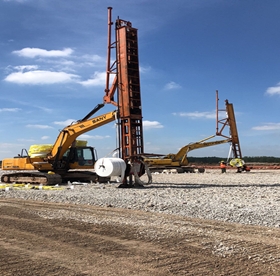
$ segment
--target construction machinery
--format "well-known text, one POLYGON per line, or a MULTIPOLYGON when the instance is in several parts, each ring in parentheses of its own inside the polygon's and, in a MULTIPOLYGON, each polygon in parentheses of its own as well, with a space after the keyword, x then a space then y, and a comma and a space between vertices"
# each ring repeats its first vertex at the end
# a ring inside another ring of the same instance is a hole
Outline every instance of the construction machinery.
MULTIPOLYGON (((138 50, 138 42, 137 29, 133 28, 131 22, 117 18, 115 25, 115 33, 116 41, 111 44, 111 27, 113 23, 111 19, 111 6, 108 9, 108 42, 107 65, 107 73, 105 95, 103 98, 103 103, 98 105, 82 119, 66 127, 61 131, 52 148, 46 156, 42 156, 30 157, 25 149, 18 157, 3 160, 2 165, 2 170, 12 170, 15 172, 2 175, 1 181, 8 183, 18 182, 23 183, 41 183, 46 185, 57 184, 69 180, 82 180, 99 181, 102 179, 89 169, 94 169, 94 165, 96 160, 96 155, 93 147, 78 147, 75 142, 79 135, 116 120, 118 131, 119 144, 118 148, 119 152, 119 157, 126 161, 126 164, 133 169, 133 173, 139 177, 145 172, 145 167, 141 156, 143 153, 143 132, 139 69, 138 50), (112 104, 117 111, 113 111, 93 118, 91 117, 106 104, 112 104), (111 52, 114 48, 116 52, 116 59, 111 65, 111 52), (111 74, 115 76, 110 88, 109 87, 111 74), (79 162, 79 158, 85 159, 85 162, 79 162), (117 92, 117 100, 114 99, 115 92, 117 92)), ((131 176, 130 170, 126 170, 127 176, 131 176)))
POLYGON ((123 20, 118 18, 115 23, 116 37, 116 41, 111 44, 111 27, 113 23, 111 21, 111 9, 109 6, 108 11, 108 50, 107 73, 105 95, 103 99, 105 103, 110 103, 117 107, 119 112, 120 130, 119 140, 121 157, 123 160, 140 157, 143 152, 143 134, 142 111, 140 83, 140 76, 138 52, 138 40, 137 29, 133 28, 131 22, 123 20), (116 60, 110 65, 111 50, 115 47, 116 55, 116 60), (110 89, 109 88, 109 80, 111 74, 115 76, 110 89), (114 95, 117 90, 117 103, 114 99, 114 95))
POLYGON ((47 185, 59 184, 63 182, 79 180, 80 181, 87 181, 102 182, 106 180, 99 177, 93 171, 95 162, 97 158, 96 152, 94 148, 89 146, 77 145, 77 138, 82 134, 107 124, 116 120, 117 115, 116 111, 109 112, 92 118, 92 115, 100 109, 103 105, 98 105, 87 115, 82 119, 68 126, 61 130, 55 142, 49 152, 45 152, 34 154, 33 156, 28 153, 26 149, 23 149, 17 157, 2 160, 2 170, 7 171, 15 171, 11 173, 4 173, 1 177, 1 182, 8 183, 37 183, 47 185))
POLYGON ((183 147, 175 154, 160 155, 154 154, 150 156, 146 155, 144 161, 145 163, 149 164, 149 169, 152 171, 161 171, 171 169, 175 169, 179 173, 189 172, 193 173, 197 171, 199 172, 203 172, 206 170, 202 167, 190 166, 187 157, 188 153, 192 150, 228 143, 230 144, 230 152, 232 152, 234 158, 229 165, 238 167, 242 163, 242 167, 243 169, 247 168, 244 161, 242 159, 241 151, 235 118, 233 104, 229 103, 227 99, 225 102, 227 108, 222 110, 218 108, 218 91, 216 91, 216 113, 217 121, 216 134, 206 138, 197 142, 192 143, 188 144, 183 147), (219 112, 221 111, 226 112, 226 118, 219 119, 219 112), (221 140, 209 141, 211 138, 221 137, 225 138, 221 140), (227 135, 224 134, 224 130, 227 126, 229 130, 229 134, 227 135))
POLYGON ((154 157, 150 157, 146 155, 144 162, 148 164, 150 171, 155 172, 161 172, 165 170, 174 169, 179 173, 194 173, 197 169, 197 171, 202 173, 206 170, 203 168, 197 168, 194 166, 190 166, 187 158, 187 154, 191 151, 197 149, 213 146, 217 145, 231 142, 231 138, 221 140, 211 141, 207 141, 217 136, 213 135, 197 142, 187 144, 183 147, 175 154, 170 154, 154 157))
POLYGON ((132 26, 131 22, 117 18, 115 25, 115 41, 111 43, 111 28, 113 24, 111 17, 111 6, 108 9, 108 45, 106 81, 105 94, 103 98, 104 103, 113 105, 117 107, 119 114, 118 119, 119 135, 118 133, 119 143, 119 157, 126 161, 128 168, 125 175, 130 178, 128 182, 124 181, 123 187, 132 186, 132 175, 139 177, 145 173, 145 165, 142 156, 144 152, 142 112, 140 81, 139 56, 138 53, 138 30, 132 26), (114 48, 116 59, 111 64, 111 53, 114 48), (110 81, 110 76, 114 76, 111 86, 109 88, 110 81))
POLYGON ((225 102, 225 109, 219 109, 218 103, 219 99, 218 94, 218 90, 216 90, 216 111, 217 109, 216 116, 216 135, 221 136, 228 139, 231 139, 231 144, 227 162, 231 166, 237 168, 237 172, 250 171, 250 168, 247 166, 242 158, 242 154, 237 127, 234 110, 233 104, 226 99, 225 102), (226 117, 221 119, 219 117, 219 112, 226 112, 226 117), (227 126, 229 129, 229 135, 224 135, 223 131, 227 126))
POLYGON ((231 147, 230 151, 231 151, 234 158, 242 158, 241 148, 238 134, 236 121, 235 116, 233 105, 231 102, 230 104, 226 98, 225 103, 225 109, 219 109, 218 102, 219 101, 218 94, 218 90, 216 90, 216 135, 231 139, 231 147), (226 117, 221 119, 219 118, 219 114, 220 112, 224 112, 226 113, 226 117), (228 135, 223 133, 223 132, 226 127, 230 128, 229 129, 229 133, 228 135))

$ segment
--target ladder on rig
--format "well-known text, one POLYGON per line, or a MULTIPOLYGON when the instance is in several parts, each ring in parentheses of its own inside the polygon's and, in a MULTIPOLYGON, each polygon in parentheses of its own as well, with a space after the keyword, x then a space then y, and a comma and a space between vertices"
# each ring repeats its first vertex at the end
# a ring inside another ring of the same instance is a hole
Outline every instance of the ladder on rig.
POLYGON ((238 158, 242 159, 241 147, 240 145, 236 122, 235 117, 234 111, 233 104, 228 102, 228 100, 225 100, 225 103, 226 109, 218 109, 218 91, 216 91, 217 112, 217 120, 216 135, 222 136, 231 139, 231 147, 232 153, 234 158, 238 158), (228 117, 221 119, 218 118, 218 112, 221 111, 226 111, 228 117), (226 126, 228 126, 230 131, 229 136, 224 136, 226 135, 222 134, 223 130, 226 126), (221 125, 220 130, 219 128, 219 124, 221 125))

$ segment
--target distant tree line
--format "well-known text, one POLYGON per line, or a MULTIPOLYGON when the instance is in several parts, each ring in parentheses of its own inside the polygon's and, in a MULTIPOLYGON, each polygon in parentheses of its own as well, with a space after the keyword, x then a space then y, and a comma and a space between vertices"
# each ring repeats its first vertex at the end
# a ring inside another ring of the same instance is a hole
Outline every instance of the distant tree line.
MULTIPOLYGON (((245 162, 246 163, 271 163, 275 164, 280 163, 280 157, 266 156, 256 156, 252 157, 248 156, 246 156, 242 158, 245 162)), ((227 157, 217 157, 213 156, 215 157, 187 157, 189 163, 193 163, 200 164, 198 163, 205 164, 218 164, 221 160, 226 161, 227 161, 227 157)))

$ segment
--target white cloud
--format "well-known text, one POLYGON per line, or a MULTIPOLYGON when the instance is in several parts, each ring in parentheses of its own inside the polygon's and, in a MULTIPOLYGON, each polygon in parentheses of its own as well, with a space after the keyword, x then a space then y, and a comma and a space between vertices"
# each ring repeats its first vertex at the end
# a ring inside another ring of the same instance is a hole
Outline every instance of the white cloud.
POLYGON ((143 125, 144 129, 147 129, 145 130, 150 129, 159 128, 163 128, 163 125, 157 121, 143 121, 143 125))
POLYGON ((70 67, 76 67, 80 65, 76 63, 73 60, 61 58, 55 59, 51 59, 39 58, 35 60, 37 61, 35 62, 41 63, 50 64, 57 68, 57 67, 66 68, 70 68, 72 69, 69 70, 74 71, 74 70, 75 69, 70 67))
POLYGON ((165 91, 166 90, 169 90, 178 89, 182 87, 178 84, 172 81, 168 83, 164 86, 165 91))
POLYGON ((54 124, 57 125, 65 127, 70 125, 74 123, 76 123, 77 120, 73 119, 68 119, 64 121, 55 121, 54 124))
POLYGON ((266 91, 267 94, 273 95, 280 94, 280 83, 277 84, 277 85, 273 87, 269 87, 266 91))
POLYGON ((188 117, 192 119, 198 119, 202 118, 211 119, 215 119, 216 117, 216 112, 199 112, 195 111, 197 112, 185 112, 173 113, 173 115, 178 116, 184 117, 188 117))
POLYGON ((58 50, 52 50, 48 51, 44 49, 34 48, 24 48, 22 50, 11 52, 19 56, 33 58, 38 57, 35 62, 41 63, 40 69, 38 65, 21 65, 13 67, 9 65, 6 69, 7 75, 4 80, 8 82, 20 84, 39 85, 74 82, 86 87, 95 86, 104 86, 106 78, 106 73, 96 71, 93 76, 86 80, 81 81, 80 76, 74 73, 78 68, 91 66, 96 66, 96 64, 105 61, 101 56, 97 55, 71 56, 73 50, 70 48, 66 48, 62 51, 58 50), (45 64, 46 68, 42 68, 43 64, 45 64), (53 67, 48 67, 50 63, 53 67), (52 57, 56 57, 56 59, 51 59, 52 57), (78 62, 73 61, 78 59, 78 62), (69 57, 72 59, 67 59, 69 57))
POLYGON ((23 48, 23 49, 15 51, 12 52, 12 53, 22 57, 32 58, 39 57, 65 57, 70 56, 73 52, 74 51, 70 48, 66 48, 62 50, 48 50, 37 48, 23 48))
POLYGON ((267 123, 267 124, 260 126, 258 126, 252 127, 252 130, 263 131, 276 130, 280 130, 280 123, 267 123))
POLYGON ((5 81, 14 83, 23 84, 37 85, 48 84, 62 83, 69 82, 78 81, 76 80, 80 77, 78 76, 73 74, 69 74, 64 72, 54 72, 50 71, 36 70, 38 71, 19 72, 15 72, 10 74, 4 79, 5 81))
POLYGON ((150 66, 144 67, 145 66, 140 66, 139 70, 140 70, 141 73, 147 73, 151 71, 151 67, 150 66))
POLYGON ((104 59, 100 56, 95 54, 96 55, 84 55, 81 57, 89 62, 98 62, 102 61, 103 63, 104 59))
POLYGON ((43 136, 42 135, 41 140, 46 140, 50 138, 49 136, 43 136))
POLYGON ((88 139, 101 140, 105 138, 110 138, 110 136, 108 135, 105 136, 95 135, 81 134, 83 135, 79 136, 79 140, 80 138, 83 139, 88 139))
POLYGON ((19 71, 22 72, 26 71, 37 70, 38 68, 38 66, 36 65, 26 65, 22 66, 15 66, 14 68, 19 71))
POLYGON ((26 126, 26 127, 31 128, 46 129, 52 129, 53 127, 46 125, 35 125, 29 124, 27 125, 26 126))
POLYGON ((104 72, 95 72, 92 78, 85 81, 83 81, 77 82, 80 84, 87 87, 90 86, 103 86, 105 85, 106 77, 106 73, 104 72))
POLYGON ((44 107, 36 106, 35 107, 43 111, 48 113, 52 113, 54 111, 52 109, 44 107))
POLYGON ((17 112, 21 110, 22 109, 16 108, 0 108, 0 112, 17 112))

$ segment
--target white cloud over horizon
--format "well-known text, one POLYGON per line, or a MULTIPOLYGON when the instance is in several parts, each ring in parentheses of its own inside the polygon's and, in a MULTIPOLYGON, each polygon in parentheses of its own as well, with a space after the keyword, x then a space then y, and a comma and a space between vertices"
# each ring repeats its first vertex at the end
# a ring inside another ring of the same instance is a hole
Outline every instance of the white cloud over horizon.
POLYGON ((269 87, 266 91, 267 94, 272 95, 280 95, 280 81, 276 86, 272 87, 269 87))
POLYGON ((154 129, 163 128, 163 125, 157 121, 150 121, 144 120, 143 123, 143 128, 147 130, 150 129, 154 129))
POLYGON ((88 139, 101 140, 105 138, 108 139, 106 138, 111 138, 111 136, 109 135, 103 135, 105 136, 97 135, 93 135, 83 134, 79 136, 79 139, 88 139))
POLYGON ((12 53, 21 57, 31 58, 40 57, 49 57, 47 58, 54 57, 66 57, 71 55, 74 51, 73 49, 69 48, 65 48, 62 50, 48 50, 37 48, 22 48, 24 49, 13 51, 12 53))
POLYGON ((11 53, 23 58, 40 58, 36 60, 37 64, 17 65, 13 67, 9 65, 5 70, 9 73, 4 79, 4 81, 21 85, 23 84, 28 85, 46 85, 64 83, 76 83, 85 87, 96 86, 100 86, 105 84, 106 73, 104 72, 97 71, 88 79, 82 81, 81 73, 76 73, 77 69, 82 70, 83 68, 90 67, 99 66, 98 64, 102 62, 103 66, 104 59, 100 56, 96 54, 84 54, 80 56, 71 56, 74 50, 70 48, 65 48, 62 50, 49 50, 38 48, 24 48, 11 53))
POLYGON ((25 126, 28 128, 33 128, 37 129, 35 128, 40 129, 52 129, 53 127, 46 125, 40 125, 36 124, 32 125, 33 124, 29 124, 25 126))
POLYGON ((58 72, 39 70, 35 70, 37 71, 19 72, 15 72, 8 75, 4 80, 8 82, 19 84, 32 85, 42 85, 71 82, 77 82, 77 79, 79 79, 79 76, 74 74, 70 74, 63 72, 58 72))
POLYGON ((57 125, 65 127, 70 125, 76 122, 78 120, 72 119, 68 119, 64 121, 58 121, 52 122, 56 125, 57 125))
POLYGON ((89 79, 84 81, 79 81, 78 83, 86 87, 93 86, 104 86, 105 84, 106 77, 106 73, 104 72, 95 72, 92 77, 92 78, 89 79))
POLYGON ((168 83, 164 86, 165 91, 166 90, 172 90, 181 88, 181 86, 177 83, 176 83, 173 81, 172 81, 168 83))
MULTIPOLYGON (((160 122, 156 121, 150 121, 144 120, 143 123, 143 128, 148 129, 154 129, 163 128, 163 126, 160 122)), ((72 119, 68 119, 64 121, 58 121, 52 122, 56 125, 62 126, 65 127, 70 125, 76 122, 76 120, 72 119)), ((87 134, 83 134, 84 138, 87 134)), ((91 135, 90 137, 92 137, 91 135)))
POLYGON ((14 69, 21 72, 27 71, 36 70, 38 69, 38 65, 23 65, 19 66, 15 66, 14 69))
POLYGON ((171 113, 175 116, 186 117, 193 119, 198 119, 202 118, 211 119, 216 119, 216 113, 215 111, 211 112, 200 112, 197 111, 193 112, 187 112, 171 113))
POLYGON ((0 112, 17 112, 21 110, 20 108, 0 108, 0 112))
POLYGON ((269 123, 259 126, 252 127, 252 130, 263 131, 276 130, 280 130, 280 123, 269 123))

